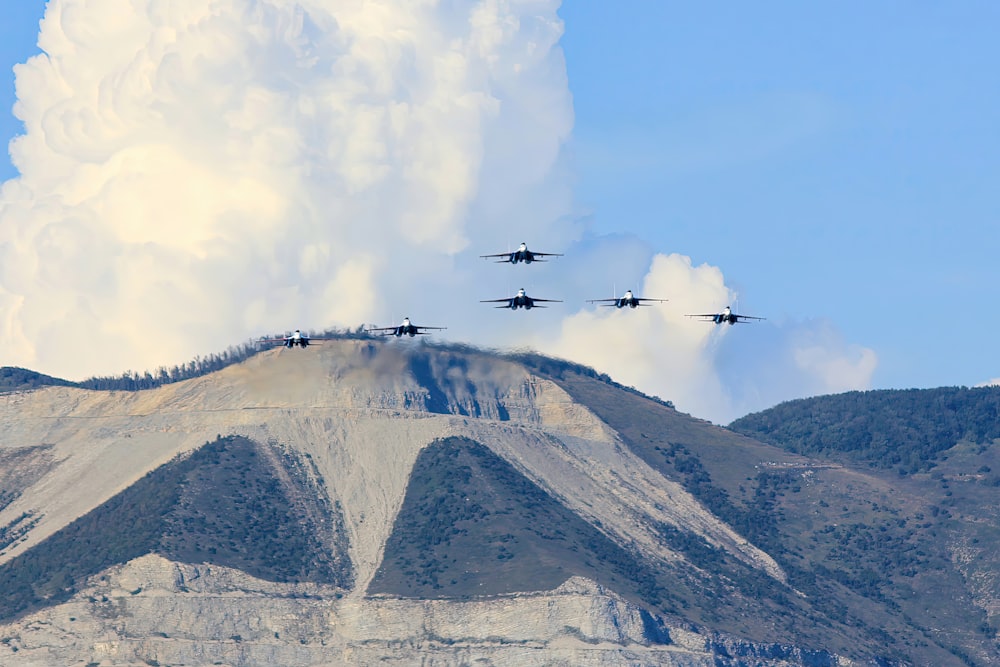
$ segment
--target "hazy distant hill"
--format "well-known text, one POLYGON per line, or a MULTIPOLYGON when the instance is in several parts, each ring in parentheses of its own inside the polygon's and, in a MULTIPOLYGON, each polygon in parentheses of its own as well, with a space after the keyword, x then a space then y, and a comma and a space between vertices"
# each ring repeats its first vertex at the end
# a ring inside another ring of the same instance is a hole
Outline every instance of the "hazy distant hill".
POLYGON ((1000 437, 1000 387, 948 387, 932 389, 890 390, 855 392, 790 401, 734 421, 728 428, 796 452, 858 462, 881 468, 895 468, 902 474, 927 470, 937 463, 943 453, 960 441, 989 444, 1000 437))
MULTIPOLYGON (((850 446, 799 453, 694 419, 584 367, 536 355, 499 355, 470 348, 356 338, 300 350, 270 350, 208 374, 142 391, 106 392, 64 386, 0 395, 0 590, 0 664, 27 664, 407 664, 726 665, 990 665, 1000 660, 996 642, 1000 532, 994 469, 1000 471, 987 421, 928 411, 918 423, 960 424, 933 432, 917 427, 935 464, 909 471, 852 463, 850 446), (976 440, 941 441, 967 422, 982 424, 976 440)), ((873 407, 858 403, 841 415, 884 425, 873 407)), ((889 400, 875 405, 906 426, 905 410, 889 400)), ((940 405, 988 405, 987 398, 957 395, 940 405)), ((821 426, 827 434, 847 430, 830 417, 821 426)))
POLYGON ((970 602, 987 613, 980 623, 968 615, 950 631, 939 628, 940 636, 950 635, 967 664, 993 664, 997 659, 976 659, 962 652, 960 637, 980 635, 996 648, 1000 610, 1000 387, 948 387, 922 390, 888 390, 848 393, 793 401, 735 420, 729 428, 791 451, 826 457, 835 461, 854 462, 891 488, 897 504, 911 508, 909 528, 902 532, 891 525, 864 525, 847 531, 843 522, 831 523, 824 530, 840 540, 830 556, 847 555, 864 562, 864 556, 878 558, 882 566, 871 571, 881 576, 880 594, 913 618, 920 618, 907 601, 920 598, 921 591, 932 598, 925 605, 937 614, 963 613, 954 609, 970 602))

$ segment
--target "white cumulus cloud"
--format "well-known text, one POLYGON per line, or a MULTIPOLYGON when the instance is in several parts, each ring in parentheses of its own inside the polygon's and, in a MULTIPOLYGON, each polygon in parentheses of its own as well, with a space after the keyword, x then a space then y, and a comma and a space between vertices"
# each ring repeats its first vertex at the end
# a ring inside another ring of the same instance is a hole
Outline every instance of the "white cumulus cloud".
POLYGON ((455 3, 331 0, 155 0, 129 4, 111 0, 51 0, 42 23, 38 42, 44 53, 15 68, 18 101, 15 110, 27 130, 10 145, 19 177, 4 184, 0 214, 0 338, 20 364, 72 378, 170 364, 276 328, 362 324, 384 315, 386 303, 414 301, 412 288, 434 265, 448 267, 481 228, 517 213, 523 227, 541 227, 568 212, 568 190, 533 206, 553 171, 573 120, 559 37, 558 2, 532 0, 455 3))
POLYGON ((404 315, 423 325, 449 327, 436 336, 502 347, 529 346, 608 371, 616 380, 673 401, 683 410, 720 422, 795 396, 866 387, 877 362, 873 351, 846 343, 830 322, 805 321, 718 328, 683 316, 722 308, 736 300, 719 267, 692 264, 683 254, 658 254, 635 236, 587 237, 586 218, 574 210, 571 162, 564 149, 573 127, 573 108, 562 50, 558 0, 482 0, 459 3, 403 0, 50 0, 39 31, 41 54, 16 67, 17 115, 26 128, 9 146, 19 176, 2 184, 0 202, 0 341, 8 363, 71 379, 173 365, 264 333, 285 330, 397 323, 404 315), (545 264, 514 267, 486 263, 477 255, 503 251, 524 241, 536 250, 566 254, 545 264), (563 300, 547 310, 511 313, 478 301, 509 296, 520 286, 536 297, 563 300), (627 312, 583 304, 630 289, 668 303, 627 312))

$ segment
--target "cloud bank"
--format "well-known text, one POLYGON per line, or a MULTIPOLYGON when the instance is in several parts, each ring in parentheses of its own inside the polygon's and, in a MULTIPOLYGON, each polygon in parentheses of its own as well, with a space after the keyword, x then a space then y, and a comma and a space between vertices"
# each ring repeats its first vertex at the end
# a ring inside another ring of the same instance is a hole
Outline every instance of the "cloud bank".
POLYGON ((730 332, 690 321, 681 314, 724 306, 733 299, 718 267, 692 266, 684 256, 656 254, 635 238, 588 238, 585 218, 574 211, 571 166, 563 150, 573 126, 572 100, 559 41, 563 27, 553 0, 484 0, 459 4, 400 0, 146 0, 49 0, 38 38, 43 53, 16 67, 17 115, 26 129, 9 147, 19 177, 3 183, 0 195, 0 336, 5 362, 72 379, 171 365, 277 329, 393 324, 406 314, 419 324, 448 326, 451 338, 507 347, 527 345, 598 367, 623 382, 674 401, 693 414, 718 419, 800 394, 866 387, 876 361, 873 352, 847 345, 828 322, 767 329, 772 338, 744 337, 768 350, 736 361, 730 332), (604 297, 617 279, 642 281, 640 292, 671 299, 668 307, 625 313, 583 308, 584 299, 604 297), (505 250, 524 239, 535 249, 568 254, 547 265, 508 267, 485 264, 477 255, 505 250), (564 306, 525 314, 491 310, 478 300, 505 297, 521 286, 537 297, 564 299, 564 306))
POLYGON ((213 350, 259 331, 277 327, 355 325, 375 318, 388 281, 411 283, 467 246, 477 227, 494 221, 469 214, 498 201, 513 209, 529 207, 529 190, 542 187, 573 124, 555 2, 491 2, 467 3, 250 0, 117 2, 113 0, 55 0, 47 7, 38 42, 45 53, 16 68, 17 114, 27 131, 10 146, 20 177, 3 186, 0 294, 3 339, 20 362, 73 377, 159 363, 213 350), (482 188, 487 173, 514 175, 482 188))

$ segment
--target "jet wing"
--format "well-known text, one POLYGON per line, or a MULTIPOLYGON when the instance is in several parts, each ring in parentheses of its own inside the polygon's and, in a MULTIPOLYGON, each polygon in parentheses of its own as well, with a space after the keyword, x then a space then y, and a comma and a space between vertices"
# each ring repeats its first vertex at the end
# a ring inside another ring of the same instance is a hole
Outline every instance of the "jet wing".
POLYGON ((560 303, 563 301, 559 300, 543 299, 539 298, 529 297, 532 307, 539 308, 546 308, 547 306, 537 305, 540 303, 545 303, 556 302, 560 303))
POLYGON ((502 299, 482 300, 479 302, 486 303, 504 303, 505 305, 500 306, 496 306, 496 308, 511 308, 514 298, 500 298, 502 299))
MULTIPOLYGON (((290 340, 296 340, 295 337, 290 335, 290 336, 271 338, 264 338, 258 339, 257 343, 277 343, 286 342, 290 340)), ((311 341, 332 340, 328 338, 320 337, 312 337, 305 335, 300 335, 299 339, 311 341)))
POLYGON ((481 258, 499 258, 501 257, 508 258, 512 255, 514 251, 510 251, 512 252, 500 253, 492 254, 480 255, 481 258))
POLYGON ((618 298, 607 298, 605 299, 597 299, 587 300, 587 303, 608 303, 612 305, 618 302, 618 298))
POLYGON ((766 318, 761 317, 733 314, 732 317, 738 322, 741 320, 765 320, 766 318))
POLYGON ((544 263, 549 261, 541 258, 548 257, 557 257, 563 255, 560 253, 547 253, 532 251, 528 251, 530 261, 535 262, 544 263))
POLYGON ((421 325, 412 325, 415 329, 438 330, 444 330, 448 328, 446 327, 425 326, 421 325))
POLYGON ((388 327, 370 327, 365 329, 365 333, 373 333, 383 335, 390 335, 394 333, 398 328, 397 326, 392 326, 388 327))

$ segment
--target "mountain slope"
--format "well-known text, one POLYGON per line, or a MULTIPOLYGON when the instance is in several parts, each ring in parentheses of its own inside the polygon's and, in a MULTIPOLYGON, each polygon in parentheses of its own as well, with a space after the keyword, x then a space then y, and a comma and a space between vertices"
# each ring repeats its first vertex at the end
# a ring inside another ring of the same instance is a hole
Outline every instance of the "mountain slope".
POLYGON ((584 576, 616 590, 658 600, 669 593, 657 583, 655 569, 608 538, 485 447, 467 438, 450 438, 427 445, 416 461, 405 498, 386 546, 382 565, 369 587, 369 593, 421 598, 460 598, 554 589, 574 575, 584 576))
POLYGON ((341 517, 325 501, 322 490, 309 480, 302 464, 292 453, 271 451, 244 438, 228 436, 154 470, 134 484, 31 549, 0 565, 0 587, 5 593, 0 602, 0 623, 24 613, 70 599, 87 579, 112 566, 120 565, 146 554, 157 553, 177 562, 193 563, 210 562, 273 581, 316 581, 342 587, 350 586, 351 575, 341 517))
MULTIPOLYGON (((962 647, 981 642, 994 646, 1000 621, 1000 518, 997 502, 1000 492, 1000 387, 968 388, 947 387, 938 389, 859 392, 794 401, 736 420, 730 427, 766 440, 789 451, 808 451, 840 461, 857 461, 869 479, 877 479, 892 491, 891 503, 882 503, 882 520, 838 521, 830 517, 818 539, 824 546, 823 563, 834 566, 842 578, 851 577, 898 606, 915 622, 932 628, 959 653, 967 653, 962 647)), ((970 664, 990 664, 990 660, 967 655, 970 664)))
POLYGON ((786 402, 767 410, 742 417, 730 424, 730 429, 799 453, 821 455, 860 462, 879 468, 895 468, 902 474, 926 471, 935 464, 942 452, 962 440, 978 443, 988 443, 1000 437, 1000 387, 944 387, 933 389, 858 391, 786 402))
POLYGON ((405 664, 425 657, 448 665, 487 661, 502 664, 830 665, 877 660, 943 665, 988 664, 998 657, 987 618, 996 583, 960 557, 956 545, 965 538, 964 558, 992 545, 992 523, 973 533, 910 478, 902 480, 817 457, 801 456, 689 417, 580 366, 532 355, 503 356, 477 350, 359 339, 296 350, 270 350, 213 373, 143 391, 110 393, 63 386, 0 395, 0 456, 16 468, 5 477, 16 481, 0 511, 0 573, 24 602, 9 607, 0 634, 0 662, 12 657, 44 663, 311 664, 376 661, 405 664), (70 558, 77 545, 90 543, 89 558, 70 558))

